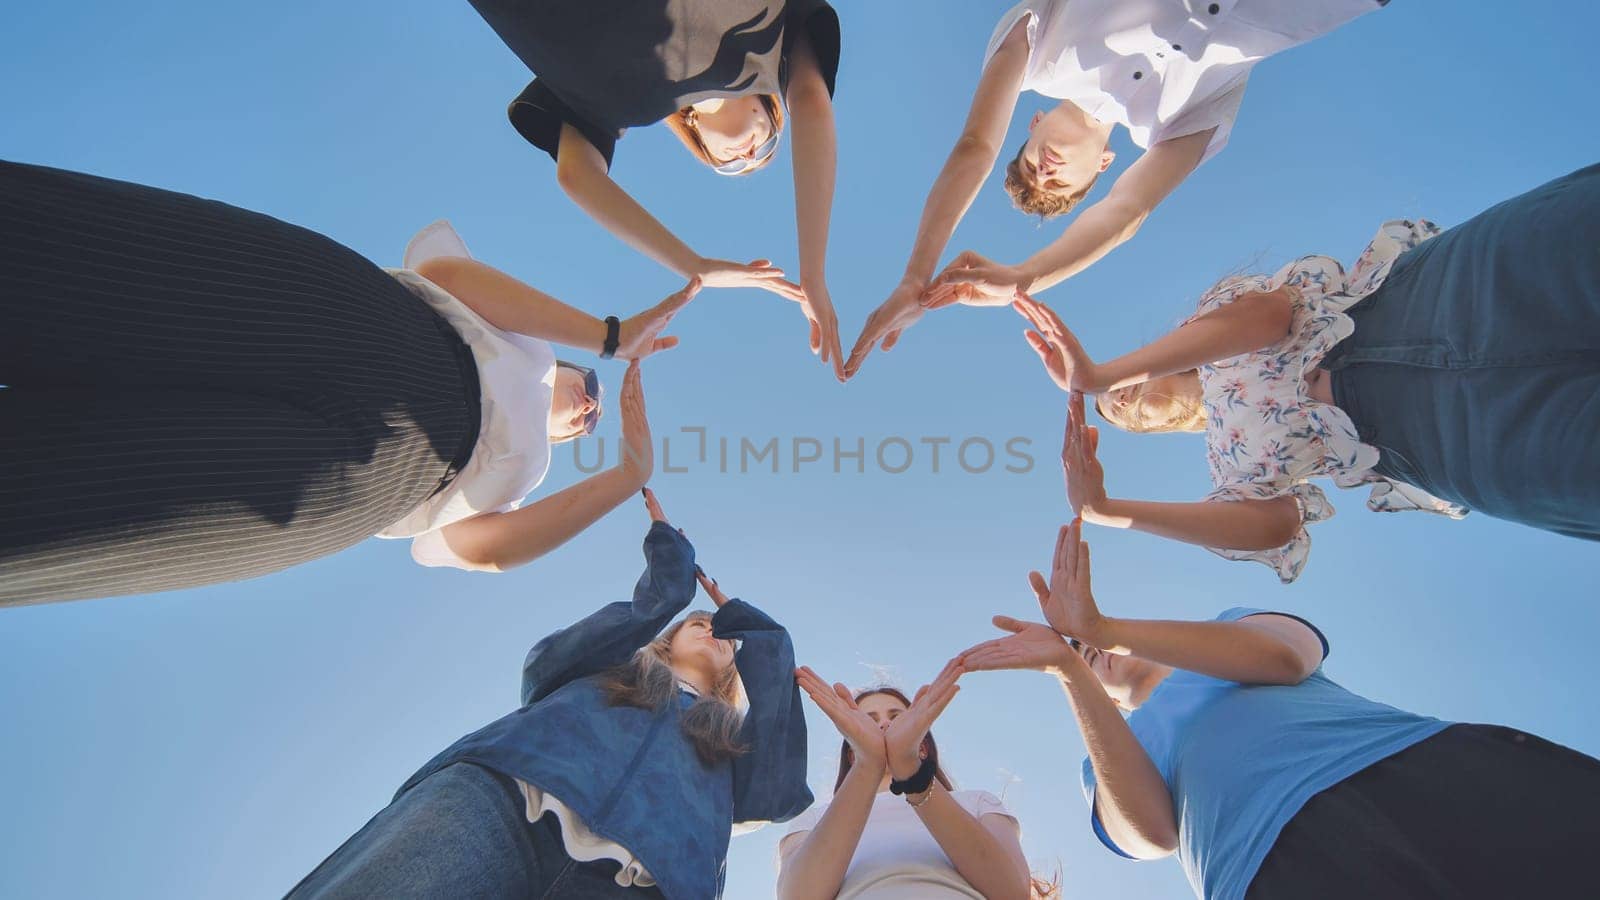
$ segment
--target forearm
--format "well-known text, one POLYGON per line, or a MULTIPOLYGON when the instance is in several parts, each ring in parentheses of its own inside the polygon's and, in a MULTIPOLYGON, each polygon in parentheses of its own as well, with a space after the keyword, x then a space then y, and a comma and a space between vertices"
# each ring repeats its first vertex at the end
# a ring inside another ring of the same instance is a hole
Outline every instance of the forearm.
POLYGON ((1095 809, 1108 835, 1124 852, 1139 858, 1155 858, 1171 854, 1176 847, 1178 831, 1167 784, 1111 699, 1090 673, 1085 670, 1075 677, 1058 676, 1076 719, 1095 775, 1095 809))
POLYGON ((980 141, 964 137, 955 146, 926 198, 912 251, 905 270, 905 276, 925 283, 933 278, 939 261, 957 226, 974 200, 983 182, 993 168, 997 153, 980 141))
POLYGON ((1093 636, 1092 644, 1102 650, 1127 655, 1224 680, 1250 684, 1297 684, 1306 677, 1305 663, 1293 647, 1275 635, 1239 622, 1198 622, 1104 618, 1093 636))
POLYGON ((777 897, 781 900, 832 900, 837 896, 870 814, 884 769, 883 764, 859 760, 848 772, 815 828, 799 839, 799 846, 784 857, 777 885, 777 897))
POLYGON ((1029 874, 1024 864, 1003 845, 999 838, 957 802, 936 781, 931 789, 932 793, 916 811, 920 819, 963 878, 989 900, 1027 899, 1030 886, 1029 874))
POLYGON ((1094 391, 1102 392, 1142 382, 1165 375, 1191 370, 1207 364, 1263 349, 1279 342, 1287 335, 1291 323, 1292 307, 1287 292, 1281 291, 1251 294, 1194 319, 1152 343, 1096 367, 1094 391))
POLYGON ((455 257, 440 257, 419 265, 419 273, 462 302, 497 328, 596 353, 602 350, 606 327, 601 319, 567 304, 492 267, 470 259, 455 257))
POLYGON ((481 568, 500 571, 527 563, 557 548, 638 492, 641 486, 637 478, 617 466, 592 476, 532 504, 510 512, 483 514, 445 527, 445 540, 453 553, 481 568))
MULTIPOLYGON (((602 165, 589 160, 582 163, 558 164, 559 180, 563 189, 573 201, 603 227, 635 249, 684 277, 690 277, 698 271, 700 257, 614 182, 602 165)), ((564 131, 560 151, 563 158, 569 153, 598 155, 595 150, 580 138, 569 138, 564 131), (569 140, 576 143, 569 151, 569 140)))
POLYGON ((1084 520, 1101 526, 1132 529, 1187 543, 1214 548, 1250 551, 1267 550, 1282 546, 1292 540, 1301 525, 1300 509, 1294 498, 1288 495, 1266 500, 1247 500, 1175 503, 1107 498, 1104 502, 1083 510, 1084 520))
POLYGON ((801 282, 826 281, 825 265, 837 166, 837 147, 833 106, 819 78, 816 87, 793 96, 790 109, 793 120, 794 146, 793 174, 801 282))
POLYGON ((1038 292, 1053 286, 1082 271, 1137 233, 1148 214, 1146 210, 1108 199, 1090 205, 1079 214, 1055 241, 1026 260, 1020 268, 1028 279, 1027 291, 1038 292))

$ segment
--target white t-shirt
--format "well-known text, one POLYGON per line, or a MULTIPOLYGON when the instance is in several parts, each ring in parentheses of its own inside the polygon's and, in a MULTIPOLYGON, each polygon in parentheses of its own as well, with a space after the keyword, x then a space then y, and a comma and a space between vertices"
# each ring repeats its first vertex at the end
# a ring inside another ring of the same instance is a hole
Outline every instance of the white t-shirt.
POLYGON ((1320 0, 1314 4, 1273 0, 1025 0, 1006 13, 995 30, 984 57, 985 66, 1018 21, 1026 17, 1029 54, 1023 88, 1073 103, 1098 121, 1123 124, 1136 146, 1147 148, 1163 141, 1215 128, 1202 162, 1225 147, 1252 67, 1267 56, 1330 32, 1353 18, 1380 7, 1380 0, 1320 0))
POLYGON ((426 260, 446 256, 471 258, 464 243, 447 221, 439 220, 421 230, 407 246, 402 268, 386 270, 452 325, 472 351, 480 380, 481 428, 469 461, 447 487, 377 535, 382 538, 412 538, 412 558, 425 566, 471 567, 448 548, 440 530, 446 525, 483 513, 512 511, 543 481, 551 461, 548 421, 556 375, 555 353, 547 342, 496 328, 451 294, 411 270, 426 260))
MULTIPOLYGON (((837 896, 838 900, 942 900, 946 898, 984 898, 962 877, 917 814, 904 798, 884 791, 876 795, 873 806, 837 896)), ((1016 828, 1016 819, 995 794, 983 791, 959 790, 949 796, 980 821, 985 816, 1002 816, 1016 828)), ((786 837, 813 830, 829 805, 821 801, 790 822, 786 837)))

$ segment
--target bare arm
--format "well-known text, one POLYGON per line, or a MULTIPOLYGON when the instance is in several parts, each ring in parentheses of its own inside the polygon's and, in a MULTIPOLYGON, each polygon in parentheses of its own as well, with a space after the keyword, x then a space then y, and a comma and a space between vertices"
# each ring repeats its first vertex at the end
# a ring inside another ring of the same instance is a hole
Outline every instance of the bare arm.
POLYGON ((972 816, 935 781, 931 796, 916 810, 920 819, 965 880, 989 900, 1028 900, 1031 880, 1015 822, 1002 815, 972 816))
POLYGON ((701 258, 615 183, 608 172, 604 156, 570 124, 563 124, 557 152, 557 179, 564 192, 602 226, 631 246, 675 272, 686 277, 700 273, 701 258))
POLYGON ((567 304, 492 267, 468 258, 454 257, 436 257, 417 265, 417 272, 459 300, 497 328, 596 353, 601 351, 607 328, 602 320, 567 304))
POLYGON ((1082 271, 1133 236, 1152 212, 1200 163, 1215 129, 1160 142, 1148 150, 1121 175, 1106 197, 1083 210, 1057 239, 1025 261, 1020 268, 1025 279, 1021 290, 1036 292, 1050 287, 1082 271))
POLYGON ((839 380, 844 380, 844 364, 838 332, 838 323, 826 282, 826 258, 837 167, 837 143, 832 101, 809 38, 803 36, 791 56, 793 68, 786 97, 794 138, 793 174, 801 279, 808 319, 812 322, 811 348, 825 362, 832 365, 839 380))
POLYGON ((906 277, 919 280, 921 288, 933 277, 939 259, 982 184, 994 167, 1020 93, 1028 52, 1025 16, 1010 32, 985 67, 976 90, 963 129, 927 197, 906 270, 906 277))
POLYGON ((882 762, 869 762, 853 765, 815 827, 809 832, 786 836, 780 844, 780 868, 777 889, 778 900, 831 900, 837 896, 870 814, 883 771, 882 762))
POLYGON ((1194 319, 1148 345, 1095 367, 1089 392, 1099 393, 1184 371, 1275 345, 1288 335, 1292 320, 1292 303, 1286 287, 1275 291, 1249 294, 1194 319))
POLYGON ((566 542, 640 490, 647 482, 653 470, 653 448, 643 397, 639 365, 636 359, 628 367, 619 396, 622 425, 622 459, 618 465, 525 507, 513 511, 484 513, 444 526, 441 533, 449 550, 472 568, 483 571, 500 571, 532 561, 566 542))
POLYGON ((1282 546, 1292 540, 1302 524, 1300 509, 1294 497, 1285 495, 1266 500, 1250 499, 1230 501, 1172 502, 1129 500, 1106 497, 1080 508, 1084 520, 1101 526, 1132 529, 1191 544, 1215 548, 1248 551, 1268 550, 1282 546))
POLYGON ((1290 617, 1276 614, 1257 614, 1235 622, 1138 620, 1103 617, 1083 640, 1108 652, 1135 656, 1172 667, 1243 684, 1294 685, 1306 680, 1323 661, 1322 641, 1308 625, 1290 617))

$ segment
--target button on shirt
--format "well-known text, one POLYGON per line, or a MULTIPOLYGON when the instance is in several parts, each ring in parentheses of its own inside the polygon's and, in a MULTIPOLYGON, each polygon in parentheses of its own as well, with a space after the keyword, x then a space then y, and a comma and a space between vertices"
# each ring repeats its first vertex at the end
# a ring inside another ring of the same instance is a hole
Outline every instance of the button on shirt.
POLYGON ((985 55, 985 65, 1018 22, 1025 19, 1030 53, 1022 87, 1050 97, 1071 101, 1096 120, 1124 125, 1136 145, 1146 149, 1160 142, 1215 128, 1203 159, 1208 159, 1226 145, 1252 67, 1267 56, 1327 33, 1350 20, 1381 5, 1377 0, 1329 0, 1311 5, 1271 0, 1026 0, 1007 12, 996 28, 985 55))

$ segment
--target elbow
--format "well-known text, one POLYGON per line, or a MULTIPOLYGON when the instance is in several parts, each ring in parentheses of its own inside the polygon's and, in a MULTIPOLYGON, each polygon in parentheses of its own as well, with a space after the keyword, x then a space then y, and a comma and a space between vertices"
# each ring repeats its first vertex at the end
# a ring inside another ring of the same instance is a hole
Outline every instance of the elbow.
POLYGON ((1287 686, 1295 686, 1305 681, 1317 669, 1317 664, 1308 659, 1295 648, 1287 644, 1280 644, 1276 648, 1267 664, 1267 678, 1263 681, 1268 684, 1287 686))
POLYGON ((574 163, 569 155, 557 160, 557 166, 556 179, 559 186, 568 197, 576 201, 583 192, 592 173, 584 169, 581 165, 574 163))
POLYGON ((1293 303, 1285 287, 1278 290, 1266 293, 1257 294, 1250 298, 1253 306, 1252 316, 1260 331, 1260 342, 1263 347, 1275 345, 1290 335, 1293 323, 1293 303))
POLYGON ((461 268, 462 259, 445 256, 431 258, 424 260, 413 269, 417 274, 450 293, 450 285, 461 268))
POLYGON ((952 150, 951 159, 966 165, 983 167, 986 172, 992 168, 995 160, 999 157, 1001 149, 999 145, 973 132, 966 131, 958 138, 952 150))

